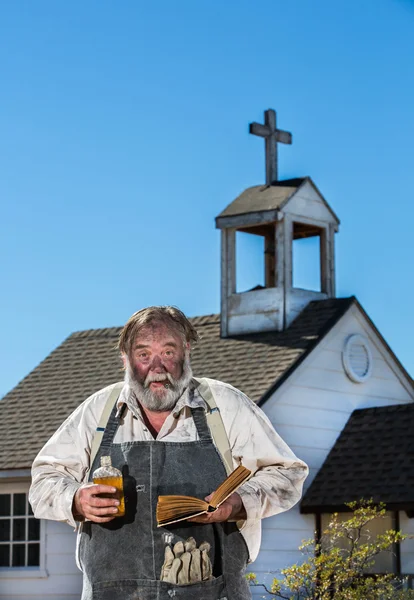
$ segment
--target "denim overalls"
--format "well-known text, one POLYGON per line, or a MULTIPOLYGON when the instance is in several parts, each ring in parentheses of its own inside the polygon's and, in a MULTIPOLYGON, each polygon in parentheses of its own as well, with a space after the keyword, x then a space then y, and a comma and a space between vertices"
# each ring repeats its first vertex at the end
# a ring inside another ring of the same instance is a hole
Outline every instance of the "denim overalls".
POLYGON ((181 494, 203 498, 216 489, 227 476, 221 457, 212 440, 203 407, 191 409, 200 440, 182 443, 151 441, 112 443, 120 422, 115 405, 110 416, 99 450, 94 460, 90 474, 99 466, 101 456, 111 455, 112 465, 123 472, 126 510, 125 517, 116 518, 108 523, 101 524, 85 522, 80 535, 79 562, 84 574, 83 600, 247 600, 251 598, 249 587, 244 577, 244 572, 248 559, 247 546, 235 523, 231 522, 209 524, 193 523, 184 521, 161 528, 157 527, 155 513, 158 495, 181 494), (164 557, 165 540, 172 537, 172 543, 194 537, 198 545, 206 540, 212 546, 209 555, 212 563, 214 579, 185 586, 176 585, 159 580, 164 557))

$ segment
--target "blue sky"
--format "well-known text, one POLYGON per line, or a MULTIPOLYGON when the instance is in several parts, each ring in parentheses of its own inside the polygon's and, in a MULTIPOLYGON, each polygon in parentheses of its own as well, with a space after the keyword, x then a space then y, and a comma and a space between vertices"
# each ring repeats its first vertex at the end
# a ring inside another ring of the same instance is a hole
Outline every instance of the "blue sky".
MULTIPOLYGON (((248 134, 248 122, 262 121, 264 108, 276 108, 279 126, 293 133, 293 145, 280 148, 279 178, 310 175, 342 221, 337 239, 337 295, 356 295, 407 369, 414 374, 412 301, 414 286, 412 274, 414 205, 412 186, 414 122, 414 2, 406 0, 260 0, 221 0, 98 1, 6 0, 0 3, 0 74, 1 328, 0 395, 8 391, 74 330, 120 325, 136 310, 150 304, 176 304, 191 316, 219 312, 219 237, 213 218, 246 187, 264 182, 263 141, 248 134)), ((239 275, 242 285, 254 284, 257 253, 253 247, 240 255, 239 275)), ((298 255, 296 270, 298 284, 313 277, 307 250, 298 255)))

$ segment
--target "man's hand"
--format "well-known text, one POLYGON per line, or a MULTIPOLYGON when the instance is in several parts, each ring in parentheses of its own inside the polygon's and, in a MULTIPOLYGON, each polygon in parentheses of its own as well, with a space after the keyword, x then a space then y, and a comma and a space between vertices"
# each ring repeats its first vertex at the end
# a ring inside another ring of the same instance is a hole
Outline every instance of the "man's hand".
MULTIPOLYGON (((240 495, 235 492, 230 496, 213 512, 203 514, 188 520, 190 521, 202 523, 209 523, 229 521, 243 520, 247 518, 246 512, 240 495)), ((212 493, 204 499, 208 502, 211 499, 212 493)))
POLYGON ((120 501, 113 497, 102 497, 101 494, 112 495, 117 492, 115 487, 104 485, 96 485, 91 483, 80 486, 74 497, 73 504, 73 513, 75 517, 80 516, 96 523, 105 523, 110 521, 115 518, 120 501))

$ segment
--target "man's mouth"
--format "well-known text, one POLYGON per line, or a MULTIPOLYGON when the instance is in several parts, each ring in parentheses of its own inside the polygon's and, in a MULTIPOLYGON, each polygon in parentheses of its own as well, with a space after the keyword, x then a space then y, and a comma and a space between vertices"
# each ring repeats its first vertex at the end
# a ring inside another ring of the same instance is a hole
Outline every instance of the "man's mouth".
POLYGON ((172 387, 171 384, 168 379, 163 379, 165 380, 157 381, 152 381, 149 383, 149 387, 153 389, 160 389, 164 388, 168 389, 168 388, 172 387))

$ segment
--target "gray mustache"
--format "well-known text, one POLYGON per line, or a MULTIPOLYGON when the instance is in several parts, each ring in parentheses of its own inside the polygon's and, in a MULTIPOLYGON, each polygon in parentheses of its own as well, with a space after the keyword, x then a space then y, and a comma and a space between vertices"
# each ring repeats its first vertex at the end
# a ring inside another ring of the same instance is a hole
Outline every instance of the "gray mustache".
POLYGON ((174 385, 174 380, 170 374, 168 373, 162 373, 158 374, 148 374, 144 382, 144 386, 149 387, 150 382, 157 382, 168 381, 168 383, 164 386, 167 387, 173 387, 174 385))

